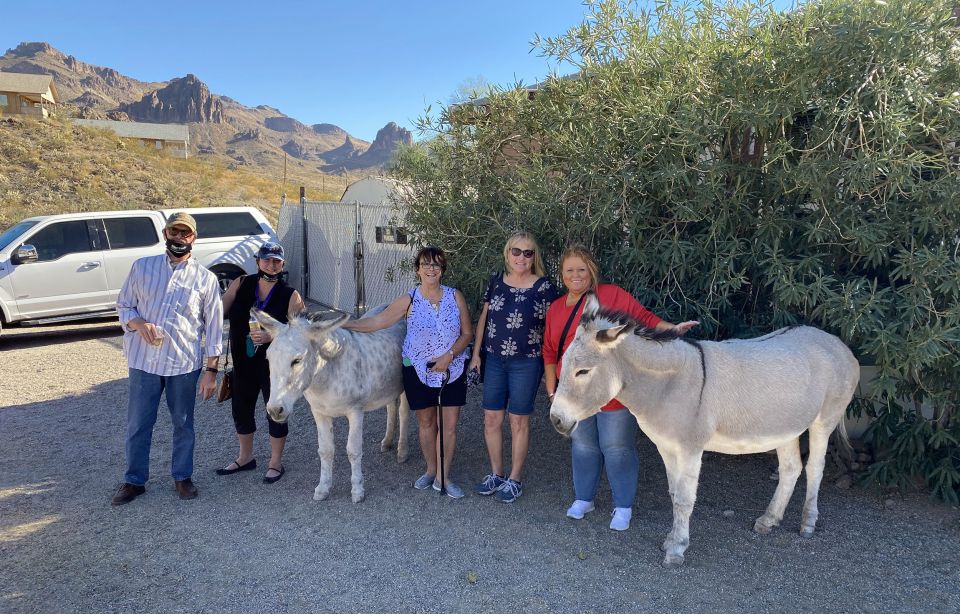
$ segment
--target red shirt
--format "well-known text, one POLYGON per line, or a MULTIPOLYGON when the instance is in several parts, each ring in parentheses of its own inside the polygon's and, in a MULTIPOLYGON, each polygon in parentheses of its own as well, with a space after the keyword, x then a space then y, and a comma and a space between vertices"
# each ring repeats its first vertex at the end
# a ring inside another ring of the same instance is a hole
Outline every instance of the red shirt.
MULTIPOLYGON (((652 329, 663 320, 645 308, 630 294, 618 286, 611 284, 601 284, 594 290, 600 303, 603 308, 625 312, 635 318, 644 326, 652 329)), ((565 295, 555 300, 549 308, 546 315, 543 350, 544 364, 557 364, 556 374, 559 380, 562 361, 558 360, 560 337, 568 319, 576 303, 567 307, 565 295)), ((583 304, 581 304, 571 324, 564 342, 564 351, 568 348, 574 337, 582 315, 583 304)), ((605 411, 625 408, 614 398, 601 409, 605 411)))

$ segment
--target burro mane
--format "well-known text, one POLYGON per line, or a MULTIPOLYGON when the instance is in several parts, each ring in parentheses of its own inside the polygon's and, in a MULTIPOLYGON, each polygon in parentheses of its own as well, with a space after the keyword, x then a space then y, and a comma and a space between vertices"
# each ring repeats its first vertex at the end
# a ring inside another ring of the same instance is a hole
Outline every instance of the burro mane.
POLYGON ((602 307, 594 313, 585 313, 581 319, 581 326, 591 325, 598 329, 602 330, 624 326, 632 330, 632 334, 644 339, 662 343, 671 341, 680 340, 696 345, 696 342, 687 339, 673 330, 659 331, 646 327, 631 315, 625 312, 602 307))

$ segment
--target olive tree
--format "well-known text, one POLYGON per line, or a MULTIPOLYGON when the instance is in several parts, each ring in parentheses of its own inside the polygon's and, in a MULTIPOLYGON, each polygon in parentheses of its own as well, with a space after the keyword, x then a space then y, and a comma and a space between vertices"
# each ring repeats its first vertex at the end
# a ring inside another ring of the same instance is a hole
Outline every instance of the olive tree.
POLYGON ((475 302, 490 271, 500 267, 503 240, 516 229, 533 230, 553 260, 572 241, 587 243, 599 258, 604 278, 623 286, 668 320, 700 318, 704 338, 758 335, 784 325, 808 323, 840 335, 864 364, 877 366, 877 378, 863 386, 854 409, 875 419, 866 436, 886 455, 872 466, 870 476, 883 484, 904 484, 920 475, 935 495, 956 503, 960 492, 960 428, 958 368, 960 197, 960 38, 952 3, 945 0, 821 0, 779 14, 766 2, 658 2, 649 10, 611 0, 590 4, 586 20, 561 36, 536 40, 542 53, 571 68, 565 77, 552 77, 535 88, 505 87, 472 104, 450 105, 420 119, 428 139, 400 153, 394 170, 410 187, 404 213, 414 239, 449 250, 453 280, 475 302))

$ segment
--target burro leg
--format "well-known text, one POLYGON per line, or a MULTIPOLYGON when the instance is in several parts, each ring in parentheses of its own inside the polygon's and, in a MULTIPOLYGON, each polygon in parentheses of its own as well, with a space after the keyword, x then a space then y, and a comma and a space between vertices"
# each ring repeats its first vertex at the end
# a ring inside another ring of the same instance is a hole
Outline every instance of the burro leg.
POLYGON ((360 409, 348 413, 349 431, 346 449, 351 468, 351 488, 352 502, 357 503, 362 502, 365 496, 362 471, 363 441, 363 428, 364 414, 360 409))
POLYGON ((385 435, 380 445, 381 452, 385 452, 389 450, 393 447, 393 442, 396 432, 398 412, 398 400, 390 401, 386 406, 387 415, 386 430, 385 435))
MULTIPOLYGON (((675 502, 677 462, 676 458, 672 451, 661 446, 658 446, 658 450, 664 463, 668 484, 668 490, 672 506, 675 502)), ((675 539, 673 530, 671 530, 666 537, 661 546, 661 551, 666 552, 669 546, 675 539)))
POLYGON ((673 499, 674 517, 673 529, 667 539, 663 563, 664 567, 678 567, 684 563, 684 553, 689 544, 689 520, 695 503, 702 458, 702 448, 694 451, 687 451, 681 450, 676 453, 676 470, 674 474, 674 495, 673 499))
POLYGON ((397 463, 403 463, 407 460, 409 455, 408 440, 409 422, 411 413, 409 407, 405 394, 401 394, 398 400, 397 407, 399 430, 397 446, 397 463))
POLYGON ((319 501, 326 499, 331 489, 334 458, 334 447, 332 421, 331 417, 313 412, 317 428, 318 438, 318 452, 321 467, 320 480, 314 491, 314 500, 319 501))
POLYGON ((818 495, 824 471, 825 457, 830 434, 834 427, 825 427, 816 421, 809 429, 809 454, 806 466, 806 476, 807 480, 805 501, 802 512, 800 536, 808 538, 813 536, 818 516, 818 495))
POLYGON ((779 526, 795 487, 796 482, 802 470, 802 464, 799 446, 799 438, 795 438, 776 449, 778 457, 778 470, 779 478, 777 487, 765 513, 755 520, 754 531, 760 534, 769 534, 773 527, 779 526))

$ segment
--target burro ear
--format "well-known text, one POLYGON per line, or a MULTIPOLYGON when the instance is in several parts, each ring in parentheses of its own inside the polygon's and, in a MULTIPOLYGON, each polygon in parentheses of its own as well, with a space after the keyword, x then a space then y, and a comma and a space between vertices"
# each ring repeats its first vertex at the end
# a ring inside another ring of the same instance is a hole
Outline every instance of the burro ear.
POLYGON ((306 331, 307 337, 313 342, 318 343, 328 350, 327 343, 330 339, 330 333, 338 328, 349 319, 349 315, 338 313, 335 317, 312 321, 306 331))
POLYGON ((277 338, 277 332, 285 325, 275 319, 267 313, 255 308, 251 308, 250 313, 260 324, 262 328, 268 332, 272 338, 277 338))
POLYGON ((630 324, 623 324, 614 327, 597 331, 595 338, 598 343, 609 347, 613 347, 627 337, 633 332, 634 326, 630 324))
POLYGON ((600 308, 600 304, 595 294, 591 292, 586 298, 582 315, 582 319, 591 321, 598 312, 600 308))

